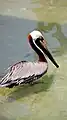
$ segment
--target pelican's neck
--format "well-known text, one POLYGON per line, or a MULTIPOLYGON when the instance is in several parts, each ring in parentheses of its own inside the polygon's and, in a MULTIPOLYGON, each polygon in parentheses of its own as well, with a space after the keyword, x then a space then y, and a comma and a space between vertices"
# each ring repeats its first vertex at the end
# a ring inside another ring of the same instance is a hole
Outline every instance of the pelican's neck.
POLYGON ((47 62, 46 58, 42 55, 38 55, 39 59, 38 61, 41 62, 47 62))
POLYGON ((33 49, 37 54, 39 58, 39 60, 37 61, 43 62, 47 62, 47 61, 44 55, 40 49, 38 49, 38 47, 34 44, 32 39, 29 40, 31 41, 29 41, 31 46, 33 49))

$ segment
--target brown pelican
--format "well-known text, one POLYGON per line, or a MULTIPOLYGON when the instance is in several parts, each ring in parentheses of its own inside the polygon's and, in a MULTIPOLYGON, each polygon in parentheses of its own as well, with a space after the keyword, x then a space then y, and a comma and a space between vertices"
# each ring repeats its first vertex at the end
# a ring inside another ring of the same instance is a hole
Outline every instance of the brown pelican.
POLYGON ((34 51, 38 54, 39 60, 34 62, 22 61, 21 61, 17 63, 12 66, 9 67, 8 71, 1 80, 0 83, 0 87, 11 87, 16 86, 21 84, 32 83, 36 81, 46 73, 48 68, 48 63, 45 57, 45 55, 52 61, 54 65, 58 68, 59 66, 54 59, 48 49, 47 46, 46 39, 45 41, 44 37, 41 32, 37 30, 34 30, 28 34, 28 39, 31 46, 34 51))

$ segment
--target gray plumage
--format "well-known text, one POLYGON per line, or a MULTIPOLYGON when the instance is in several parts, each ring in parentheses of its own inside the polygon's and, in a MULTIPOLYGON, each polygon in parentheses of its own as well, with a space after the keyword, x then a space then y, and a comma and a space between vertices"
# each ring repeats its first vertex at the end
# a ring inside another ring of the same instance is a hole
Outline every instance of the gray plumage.
POLYGON ((13 85, 14 86, 20 84, 26 83, 30 83, 36 80, 42 76, 47 70, 48 67, 46 62, 30 62, 23 61, 19 62, 15 64, 9 68, 7 73, 2 79, 0 82, 0 86, 3 87, 13 85))

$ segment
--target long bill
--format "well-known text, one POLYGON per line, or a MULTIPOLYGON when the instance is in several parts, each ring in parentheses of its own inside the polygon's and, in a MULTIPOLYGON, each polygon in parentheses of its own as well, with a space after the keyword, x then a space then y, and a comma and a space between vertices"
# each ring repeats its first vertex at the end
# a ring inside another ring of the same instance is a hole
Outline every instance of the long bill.
POLYGON ((52 62, 58 69, 59 66, 51 54, 47 48, 47 47, 46 43, 47 45, 46 40, 42 40, 41 42, 40 40, 40 47, 41 47, 43 51, 52 62))
POLYGON ((56 62, 51 54, 47 48, 44 48, 44 52, 47 56, 58 69, 59 66, 56 62))

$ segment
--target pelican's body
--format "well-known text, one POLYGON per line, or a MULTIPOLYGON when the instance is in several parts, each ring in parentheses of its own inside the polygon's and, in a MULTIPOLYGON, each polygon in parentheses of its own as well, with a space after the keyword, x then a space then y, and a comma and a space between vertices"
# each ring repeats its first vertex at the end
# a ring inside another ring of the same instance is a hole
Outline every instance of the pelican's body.
POLYGON ((35 81, 39 78, 43 76, 47 71, 48 67, 48 63, 45 57, 45 55, 46 53, 47 57, 48 55, 49 57, 56 67, 59 67, 51 55, 47 49, 46 45, 46 41, 45 41, 43 36, 40 31, 35 30, 31 32, 28 36, 29 42, 31 46, 35 51, 38 55, 39 56, 39 60, 35 62, 33 62, 21 61, 15 64, 9 68, 7 74, 1 79, 0 83, 0 87, 9 87, 13 86, 11 87, 25 83, 31 83, 35 81), (44 48, 45 50, 45 54, 44 53, 44 48))

